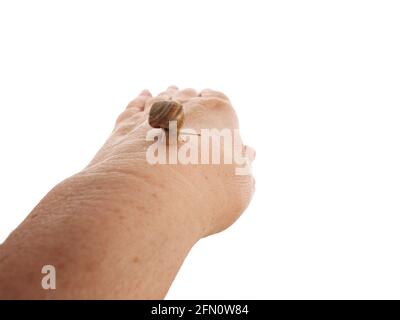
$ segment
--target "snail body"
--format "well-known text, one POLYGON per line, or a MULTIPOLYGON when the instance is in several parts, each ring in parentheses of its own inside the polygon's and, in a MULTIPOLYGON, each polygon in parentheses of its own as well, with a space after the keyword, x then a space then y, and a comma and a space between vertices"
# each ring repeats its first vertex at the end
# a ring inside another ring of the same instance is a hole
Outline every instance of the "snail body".
POLYGON ((184 113, 183 106, 179 103, 175 101, 169 100, 165 101, 158 101, 153 104, 150 110, 149 117, 148 121, 150 126, 154 128, 160 128, 167 132, 168 132, 169 128, 169 121, 176 121, 177 128, 178 134, 184 123, 184 113))

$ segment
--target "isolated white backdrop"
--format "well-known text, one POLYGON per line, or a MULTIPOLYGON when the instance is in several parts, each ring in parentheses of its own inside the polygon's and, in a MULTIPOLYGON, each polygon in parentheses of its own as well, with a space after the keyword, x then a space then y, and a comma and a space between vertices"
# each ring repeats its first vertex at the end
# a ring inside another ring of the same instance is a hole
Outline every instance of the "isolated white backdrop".
POLYGON ((396 1, 205 1, 0 1, 0 242, 14 229, 53 185, 84 167, 109 134, 116 118, 128 102, 145 87, 156 93, 171 84, 199 89, 209 87, 223 91, 230 96, 240 117, 243 139, 258 150, 254 170, 258 189, 249 208, 236 224, 225 232, 200 241, 189 255, 166 298, 400 298, 400 150, 400 3, 396 1))

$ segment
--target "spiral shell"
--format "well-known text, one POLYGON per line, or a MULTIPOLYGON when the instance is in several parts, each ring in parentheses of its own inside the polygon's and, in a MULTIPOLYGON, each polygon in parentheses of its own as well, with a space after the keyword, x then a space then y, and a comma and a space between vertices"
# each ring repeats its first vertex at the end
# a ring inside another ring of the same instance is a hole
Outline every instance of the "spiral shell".
POLYGON ((161 128, 168 131, 169 127, 169 121, 177 121, 177 128, 178 132, 182 127, 184 122, 184 114, 183 107, 180 103, 169 100, 165 101, 158 101, 153 104, 150 110, 149 117, 149 125, 154 128, 161 128))

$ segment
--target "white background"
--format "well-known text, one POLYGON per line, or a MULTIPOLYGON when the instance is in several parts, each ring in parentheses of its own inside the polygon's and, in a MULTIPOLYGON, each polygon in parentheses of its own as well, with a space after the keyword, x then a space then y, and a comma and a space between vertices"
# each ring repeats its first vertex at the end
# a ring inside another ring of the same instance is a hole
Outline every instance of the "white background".
POLYGON ((257 149, 257 158, 253 167, 258 186, 253 202, 237 223, 227 231, 200 241, 189 255, 166 298, 400 298, 400 150, 400 3, 396 1, 147 1, 97 1, 1 1, 0 7, 0 242, 14 229, 53 185, 84 167, 109 134, 117 116, 129 101, 146 87, 156 94, 171 84, 199 89, 209 87, 223 91, 230 96, 238 113, 245 142, 257 149))

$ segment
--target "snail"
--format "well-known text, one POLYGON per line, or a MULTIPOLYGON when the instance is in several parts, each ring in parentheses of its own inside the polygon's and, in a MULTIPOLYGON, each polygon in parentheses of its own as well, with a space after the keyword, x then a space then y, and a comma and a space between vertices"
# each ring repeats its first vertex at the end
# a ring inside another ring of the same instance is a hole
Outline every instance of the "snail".
POLYGON ((183 125, 184 121, 184 114, 183 107, 180 103, 170 100, 165 101, 158 101, 153 104, 150 110, 149 117, 149 123, 151 127, 156 128, 160 128, 166 131, 170 130, 169 129, 169 121, 176 121, 177 125, 177 131, 179 131, 183 125))
POLYGON ((182 104, 172 100, 164 100, 162 101, 156 101, 151 107, 148 120, 150 126, 154 128, 159 128, 163 129, 166 134, 168 134, 170 121, 176 121, 177 133, 177 137, 179 137, 179 133, 183 134, 196 135, 200 135, 187 132, 179 132, 184 123, 184 110, 182 104))

